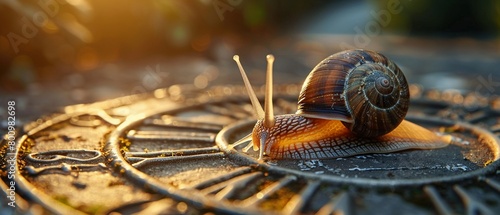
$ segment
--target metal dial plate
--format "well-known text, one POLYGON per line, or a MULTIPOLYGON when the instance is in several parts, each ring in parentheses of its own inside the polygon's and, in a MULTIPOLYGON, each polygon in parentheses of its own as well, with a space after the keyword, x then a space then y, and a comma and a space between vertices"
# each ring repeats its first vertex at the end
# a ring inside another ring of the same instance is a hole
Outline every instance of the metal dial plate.
MULTIPOLYGON (((246 214, 330 214, 337 211, 346 214, 497 214, 500 210, 500 171, 499 167, 500 99, 496 97, 482 97, 476 94, 461 94, 454 91, 426 91, 412 85, 412 105, 407 119, 435 131, 454 135, 453 145, 437 150, 413 150, 388 154, 374 154, 327 160, 287 160, 259 162, 255 152, 243 153, 240 146, 233 148, 232 144, 251 131, 255 120, 244 88, 223 86, 213 88, 209 91, 198 91, 185 86, 174 86, 167 89, 160 89, 148 94, 129 96, 96 103, 66 107, 62 113, 44 117, 25 126, 23 136, 18 138, 15 153, 10 153, 6 148, 6 141, 2 141, 2 157, 15 156, 15 180, 3 176, 0 185, 7 195, 11 180, 15 183, 17 211, 21 213, 47 211, 52 213, 93 214, 132 213, 142 214, 215 213, 246 214)), ((294 113, 299 85, 283 85, 275 90, 275 114, 294 113)), ((2 166, 4 173, 11 167, 5 161, 2 166)), ((10 199, 2 199, 2 205, 7 205, 10 199)))

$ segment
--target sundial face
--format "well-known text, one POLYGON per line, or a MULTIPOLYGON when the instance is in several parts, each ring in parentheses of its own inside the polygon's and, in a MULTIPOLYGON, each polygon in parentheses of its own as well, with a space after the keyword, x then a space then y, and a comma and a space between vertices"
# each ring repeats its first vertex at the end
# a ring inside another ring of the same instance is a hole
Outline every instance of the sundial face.
MULTIPOLYGON (((278 214, 330 214, 336 212, 348 214, 498 214, 500 210, 500 174, 499 169, 500 99, 496 97, 485 98, 475 94, 460 94, 456 92, 426 91, 412 85, 412 103, 407 119, 434 131, 453 136, 453 143, 445 148, 434 150, 413 150, 387 154, 370 154, 351 157, 322 160, 273 160, 257 161, 257 152, 242 153, 242 146, 233 147, 234 142, 251 132, 255 119, 244 88, 220 86, 203 92, 192 89, 174 90, 160 89, 150 94, 124 97, 92 104, 65 107, 64 113, 44 117, 25 126, 24 135, 17 137, 15 151, 8 151, 6 139, 2 143, 2 157, 15 157, 15 179, 8 179, 4 173, 0 184, 7 197, 11 181, 15 184, 15 208, 7 207, 9 211, 72 214, 86 213, 95 214, 177 214, 181 213, 278 214)), ((275 90, 275 114, 295 113, 299 85, 283 85, 275 90)), ((5 173, 11 166, 6 161, 1 167, 5 173)), ((12 200, 2 199, 2 209, 12 200)))

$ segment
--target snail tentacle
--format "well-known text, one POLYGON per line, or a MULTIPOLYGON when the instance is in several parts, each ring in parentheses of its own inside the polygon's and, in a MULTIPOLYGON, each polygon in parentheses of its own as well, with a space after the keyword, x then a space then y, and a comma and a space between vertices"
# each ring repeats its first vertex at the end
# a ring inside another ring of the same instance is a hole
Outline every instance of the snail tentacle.
POLYGON ((232 59, 236 62, 240 72, 246 88, 248 94, 252 104, 254 111, 260 119, 264 117, 264 111, 260 103, 259 102, 255 93, 242 66, 238 55, 234 55, 232 59))
POLYGON ((272 55, 267 55, 266 59, 268 63, 267 67, 266 82, 265 105, 264 116, 264 125, 269 128, 273 126, 275 122, 274 116, 273 105, 273 69, 272 69, 274 61, 274 56, 272 55))
POLYGON ((247 142, 252 140, 252 134, 248 134, 231 145, 232 148, 233 146, 233 148, 243 144, 247 142))

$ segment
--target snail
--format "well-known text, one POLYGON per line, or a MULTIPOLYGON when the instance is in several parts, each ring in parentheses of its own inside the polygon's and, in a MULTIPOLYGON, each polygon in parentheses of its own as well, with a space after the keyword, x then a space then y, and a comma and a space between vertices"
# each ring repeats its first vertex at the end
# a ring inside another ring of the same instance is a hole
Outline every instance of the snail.
POLYGON ((274 116, 273 110, 272 85, 272 69, 275 56, 267 55, 267 68, 264 111, 260 104, 240 62, 238 54, 233 57, 237 64, 243 79, 253 107, 259 118, 251 133, 232 145, 236 146, 252 140, 242 151, 247 152, 252 146, 255 151, 259 150, 259 160, 263 159, 264 153, 272 159, 326 159, 373 153, 386 153, 411 149, 434 149, 447 146, 451 140, 451 136, 440 136, 435 133, 404 119, 409 108, 409 92, 407 80, 397 65, 381 54, 373 51, 363 50, 347 50, 332 55, 323 60, 310 72, 302 86, 298 101, 297 113, 274 116))

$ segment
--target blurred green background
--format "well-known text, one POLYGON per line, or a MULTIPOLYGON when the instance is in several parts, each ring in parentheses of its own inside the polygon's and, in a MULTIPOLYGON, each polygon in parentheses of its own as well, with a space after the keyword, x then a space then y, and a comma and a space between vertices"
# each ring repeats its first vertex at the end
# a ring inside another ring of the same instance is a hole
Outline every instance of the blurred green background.
POLYGON ((95 0, 39 1, 0 1, 0 15, 2 22, 0 33, 0 49, 1 89, 7 91, 23 90, 32 82, 38 82, 59 77, 63 74, 94 69, 107 63, 139 61, 158 56, 200 55, 212 59, 216 58, 219 41, 236 48, 255 43, 263 44, 272 43, 275 38, 292 37, 298 34, 356 34, 354 26, 366 26, 362 23, 375 18, 370 12, 375 12, 393 7, 401 11, 397 14, 392 14, 386 26, 382 26, 383 33, 394 33, 411 36, 452 37, 468 37, 476 39, 492 39, 498 36, 500 21, 500 1, 491 0, 477 1, 412 1, 408 0, 358 1, 303 1, 190 0, 101 1, 95 0), (25 33, 31 29, 27 26, 34 28, 37 32, 25 33))

